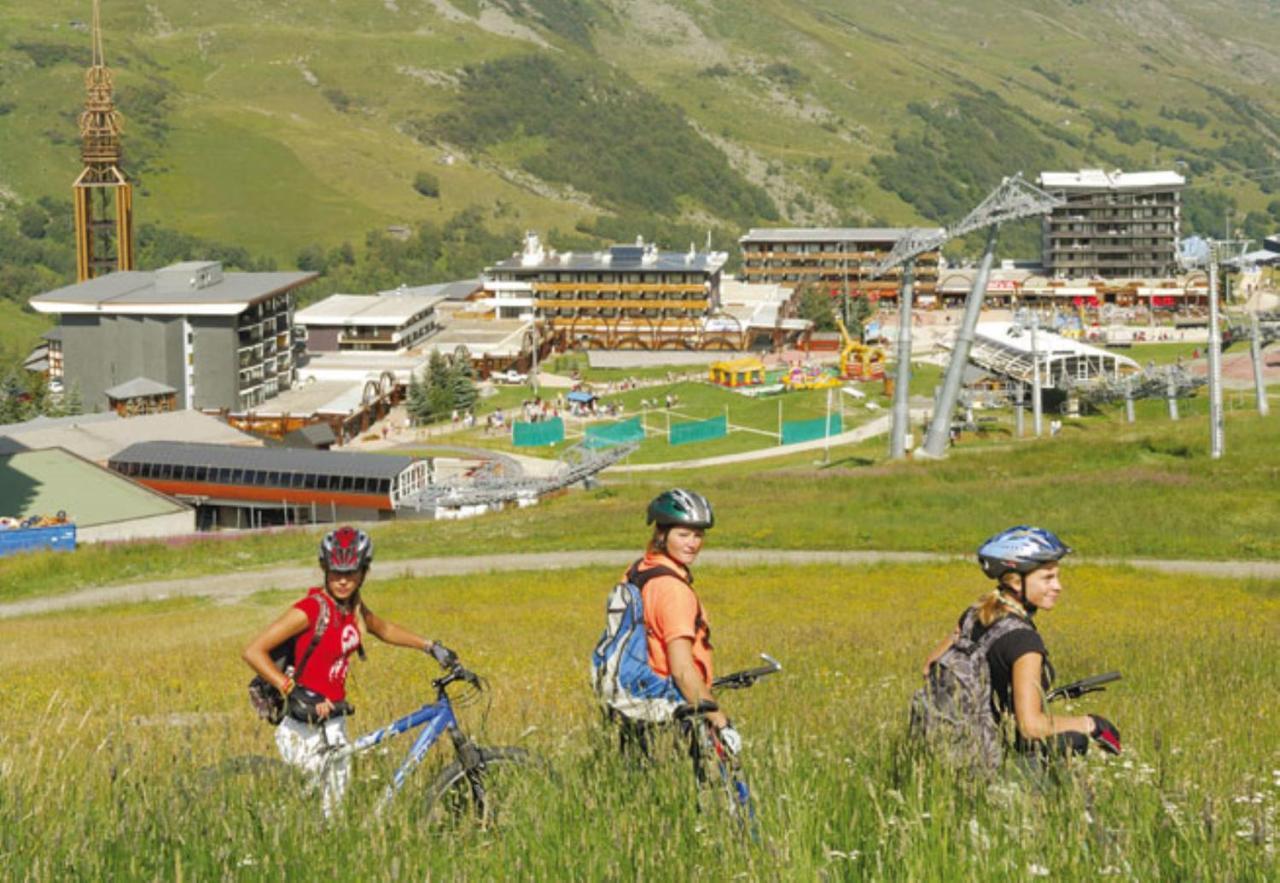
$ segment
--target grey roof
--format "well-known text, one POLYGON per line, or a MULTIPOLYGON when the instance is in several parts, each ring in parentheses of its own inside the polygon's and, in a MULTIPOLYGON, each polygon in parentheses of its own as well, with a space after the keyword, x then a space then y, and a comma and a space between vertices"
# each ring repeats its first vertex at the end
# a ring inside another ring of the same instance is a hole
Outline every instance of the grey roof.
POLYGON ((261 446, 260 439, 232 428, 216 417, 191 410, 185 410, 122 419, 112 411, 64 418, 38 418, 25 423, 0 427, 0 451, 62 447, 84 458, 98 462, 105 461, 117 452, 136 442, 155 440, 179 441, 184 440, 215 441, 223 444, 261 446))
POLYGON ((49 341, 61 341, 63 338, 63 329, 61 325, 58 325, 41 334, 42 339, 49 341))
MULTIPOLYGON (((0 436, 16 436, 30 431, 63 428, 75 428, 83 425, 106 422, 115 422, 122 419, 113 411, 61 417, 51 417, 39 415, 21 423, 0 424, 0 436)), ((42 445, 39 447, 52 447, 57 445, 42 445)))
MULTIPOLYGON (((915 228, 885 228, 751 228, 748 233, 739 239, 739 243, 802 242, 874 242, 896 243, 901 237, 915 228)), ((940 228, 923 228, 930 232, 942 232, 940 228)))
POLYGON ((306 425, 287 433, 283 440, 286 447, 303 446, 317 448, 335 443, 337 438, 329 424, 321 422, 306 425))
POLYGON ((658 251, 646 262, 644 246, 624 246, 614 245, 608 251, 588 252, 548 252, 541 261, 526 263, 519 254, 486 269, 486 275, 498 271, 519 274, 539 273, 549 271, 574 272, 621 272, 680 273, 699 272, 711 274, 718 272, 727 260, 727 254, 720 252, 692 252, 658 251))
POLYGON ((320 474, 357 477, 394 479, 413 464, 413 457, 401 455, 387 455, 279 448, 247 448, 210 444, 156 441, 135 443, 109 459, 112 466, 122 463, 153 463, 221 468, 235 468, 277 472, 320 474))
POLYGON ((146 377, 136 377, 105 390, 104 394, 110 399, 121 400, 130 399, 138 397, 173 394, 177 392, 175 388, 146 377))
POLYGON ((163 291, 157 283, 159 272, 139 271, 120 271, 49 291, 31 298, 30 303, 39 312, 52 313, 84 311, 89 308, 96 312, 168 313, 209 312, 237 314, 256 302, 297 287, 317 277, 315 273, 299 272, 227 273, 217 282, 204 287, 176 292, 163 291))

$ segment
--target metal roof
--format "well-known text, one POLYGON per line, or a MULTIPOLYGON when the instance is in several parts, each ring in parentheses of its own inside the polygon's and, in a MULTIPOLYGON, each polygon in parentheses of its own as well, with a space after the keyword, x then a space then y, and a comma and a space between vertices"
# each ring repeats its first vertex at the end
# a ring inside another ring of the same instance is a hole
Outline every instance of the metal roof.
POLYGON ((51 515, 64 509, 79 528, 169 514, 187 509, 185 505, 155 492, 60 448, 52 448, 0 455, 0 499, 6 500, 4 515, 25 517, 34 514, 51 515))
POLYGON ((63 338, 63 329, 61 325, 57 325, 42 334, 41 338, 47 341, 61 341, 63 338))
MULTIPOLYGON (((894 243, 915 228, 751 228, 748 233, 739 239, 740 244, 781 242, 802 243, 818 242, 827 243, 857 242, 894 243)), ((924 228, 926 233, 943 233, 942 228, 924 228)))
POLYGON ((413 457, 401 455, 387 455, 278 448, 243 448, 224 445, 159 441, 135 443, 109 459, 112 466, 122 463, 152 463, 220 468, 235 468, 277 472, 317 474, 386 479, 394 479, 414 464, 413 457))
POLYGON ((432 310, 436 304, 446 298, 441 294, 421 294, 407 290, 369 295, 336 294, 296 312, 294 316, 295 324, 310 326, 341 326, 350 325, 399 327, 420 314, 432 310))
POLYGON ((119 271, 37 295, 30 299, 31 307, 41 313, 113 313, 181 315, 236 315, 255 303, 277 294, 289 291, 317 277, 317 273, 301 272, 228 273, 206 287, 175 291, 164 290, 157 279, 164 273, 179 270, 186 265, 174 265, 159 271, 119 271))
MULTIPOLYGON (((1032 381, 1035 361, 1040 362, 1042 381, 1045 385, 1054 385, 1064 372, 1073 382, 1088 382, 1104 377, 1139 371, 1139 365, 1133 359, 1041 329, 1036 333, 1036 351, 1034 361, 1031 349, 1030 330, 1012 322, 990 322, 977 325, 970 355, 972 362, 991 372, 1025 382, 1032 381)), ((944 341, 942 345, 950 347, 954 342, 944 341)))
POLYGON ((262 446, 261 439, 236 430, 217 418, 197 411, 185 410, 122 419, 112 412, 53 419, 39 419, 16 425, 0 426, 0 451, 61 447, 91 461, 104 462, 117 452, 136 442, 154 440, 215 442, 232 445, 262 446))
MULTIPOLYGON (((357 411, 362 403, 362 396, 366 378, 355 381, 320 381, 304 382, 285 391, 253 409, 253 413, 258 416, 288 415, 305 416, 320 413, 348 415, 357 411)), ((375 374, 370 378, 376 382, 379 375, 375 374)))
POLYGON ((1125 173, 1118 170, 1110 172, 1099 169, 1085 169, 1072 172, 1042 172, 1037 181, 1042 188, 1051 189, 1115 190, 1160 187, 1182 187, 1187 182, 1183 176, 1173 171, 1151 171, 1132 173, 1125 173))
POLYGON ((129 399, 137 397, 174 394, 178 390, 165 384, 146 377, 136 377, 105 390, 104 393, 108 398, 118 400, 129 399))

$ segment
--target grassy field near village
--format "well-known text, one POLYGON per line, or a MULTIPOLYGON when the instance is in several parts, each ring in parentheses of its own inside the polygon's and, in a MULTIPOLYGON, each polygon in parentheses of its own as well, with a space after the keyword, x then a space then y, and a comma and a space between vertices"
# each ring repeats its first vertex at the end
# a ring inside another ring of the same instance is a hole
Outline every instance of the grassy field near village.
MULTIPOLYGON (((984 585, 975 565, 702 569, 698 584, 715 630, 719 670, 749 666, 763 650, 783 661, 784 672, 724 701, 746 740, 744 766, 758 803, 760 843, 743 843, 713 801, 699 814, 686 760, 671 752, 643 774, 618 762, 588 691, 587 662, 614 569, 418 580, 373 579, 367 595, 381 613, 445 640, 492 683, 492 705, 461 712, 467 726, 493 744, 522 744, 550 764, 512 787, 497 828, 441 830, 423 823, 421 798, 432 769, 421 769, 391 810, 378 819, 370 808, 408 743, 356 761, 347 819, 330 827, 294 791, 271 792, 244 782, 210 786, 196 771, 233 755, 274 753, 270 729, 253 718, 243 692, 249 675, 238 657, 244 643, 294 597, 271 592, 231 606, 190 600, 0 621, 0 660, 6 672, 6 724, 0 731, 0 860, 12 879, 122 878, 631 879, 679 873, 702 879, 1092 879, 1267 879, 1274 871, 1280 789, 1279 584, 1272 582, 1194 579, 1076 565, 1066 569, 1064 601, 1040 623, 1062 679, 1121 669, 1124 681, 1063 711, 1105 713, 1122 731, 1127 752, 1119 759, 1091 756, 1056 779, 1030 780, 1011 769, 990 785, 954 779, 911 758, 903 747, 906 709, 922 657, 984 585)), ((434 666, 421 655, 374 646, 352 673, 353 732, 368 730, 427 699, 434 666)), ((1117 532, 1141 528, 1132 519, 1115 519, 1117 532)))
MULTIPOLYGON (((403 521, 372 526, 381 564, 404 558, 586 548, 627 549, 643 541, 643 506, 658 490, 680 482, 709 494, 719 513, 713 545, 730 548, 926 550, 962 554, 1013 518, 1055 526, 1083 556, 1230 559, 1280 558, 1280 467, 1275 456, 1278 414, 1262 419, 1243 407, 1227 409, 1227 456, 1211 461, 1203 398, 1182 403, 1183 420, 1169 422, 1159 401, 1138 402, 1138 423, 1125 424, 1122 409, 1067 424, 1058 438, 1017 441, 1008 425, 998 425, 983 438, 965 437, 945 462, 885 462, 886 439, 833 449, 828 466, 814 465, 821 452, 804 452, 758 463, 682 471, 605 475, 602 485, 587 493, 577 489, 534 506, 461 522, 403 521)), ((222 535, 179 545, 156 542, 82 548, 72 555, 41 553, 0 559, 0 601, 112 583, 216 573, 314 561, 314 528, 234 537, 222 535)))

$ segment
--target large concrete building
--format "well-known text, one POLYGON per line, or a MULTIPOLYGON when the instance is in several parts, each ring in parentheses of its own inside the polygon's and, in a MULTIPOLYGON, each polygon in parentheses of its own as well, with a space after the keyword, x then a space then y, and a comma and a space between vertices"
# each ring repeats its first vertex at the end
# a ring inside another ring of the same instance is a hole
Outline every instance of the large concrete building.
MULTIPOLYGON (((742 256, 741 276, 748 282, 786 285, 797 288, 807 285, 818 285, 831 296, 868 297, 873 300, 887 299, 896 301, 901 280, 901 270, 896 268, 882 276, 872 278, 872 268, 890 252, 901 237, 911 231, 907 228, 753 228, 739 240, 742 256)), ((939 252, 920 254, 915 263, 913 291, 921 304, 928 304, 935 293, 938 280, 939 252)))
POLYGON ((718 343, 718 335, 708 331, 708 319, 719 311, 721 273, 728 256, 724 252, 661 251, 655 244, 615 245, 601 252, 559 252, 545 248, 535 234, 527 235, 523 251, 485 270, 485 288, 498 319, 512 319, 536 315, 552 339, 562 346, 582 346, 604 349, 704 348, 718 343))
POLYGON ((64 385, 78 390, 88 411, 107 408, 106 390, 140 377, 175 389, 179 408, 246 410, 294 384, 293 291, 316 276, 305 272, 225 273, 218 262, 183 262, 152 272, 120 271, 35 296, 30 303, 37 312, 60 315, 64 385))
POLYGON ((1047 274, 1060 279, 1117 278, 1141 279, 1164 277, 1176 271, 1176 255, 1180 233, 1180 201, 1186 178, 1172 171, 1151 171, 1131 173, 1084 170, 1073 172, 1042 172, 1037 182, 1044 190, 1067 201, 1043 220, 1043 263, 1047 274))

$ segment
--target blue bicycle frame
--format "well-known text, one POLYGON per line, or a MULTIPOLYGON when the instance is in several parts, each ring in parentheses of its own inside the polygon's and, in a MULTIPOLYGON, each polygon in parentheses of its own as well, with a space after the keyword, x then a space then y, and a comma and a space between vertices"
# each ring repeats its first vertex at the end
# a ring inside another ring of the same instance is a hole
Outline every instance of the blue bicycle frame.
POLYGON ((423 730, 415 739, 405 759, 396 772, 378 806, 378 812, 388 806, 404 784, 408 776, 445 732, 449 733, 456 749, 461 756, 468 739, 461 733, 451 702, 445 690, 448 684, 458 680, 474 682, 474 675, 458 667, 446 677, 433 681, 438 693, 437 701, 427 704, 386 726, 360 737, 348 745, 335 748, 327 762, 331 763, 369 750, 387 740, 421 726, 423 730))

